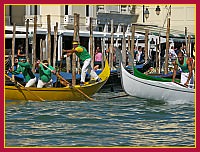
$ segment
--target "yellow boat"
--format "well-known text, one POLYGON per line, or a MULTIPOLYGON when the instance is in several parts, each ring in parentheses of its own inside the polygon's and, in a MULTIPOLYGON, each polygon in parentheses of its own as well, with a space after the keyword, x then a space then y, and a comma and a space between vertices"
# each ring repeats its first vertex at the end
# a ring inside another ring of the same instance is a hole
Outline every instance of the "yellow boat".
POLYGON ((27 100, 34 101, 42 101, 40 100, 49 101, 73 101, 88 100, 93 95, 105 84, 108 79, 110 75, 110 68, 108 64, 107 59, 105 63, 105 67, 103 70, 99 75, 99 76, 102 80, 102 81, 84 85, 85 86, 76 85, 73 87, 69 87, 69 86, 61 88, 42 88, 28 87, 30 88, 11 86, 5 86, 5 100, 24 100, 29 101, 27 100))

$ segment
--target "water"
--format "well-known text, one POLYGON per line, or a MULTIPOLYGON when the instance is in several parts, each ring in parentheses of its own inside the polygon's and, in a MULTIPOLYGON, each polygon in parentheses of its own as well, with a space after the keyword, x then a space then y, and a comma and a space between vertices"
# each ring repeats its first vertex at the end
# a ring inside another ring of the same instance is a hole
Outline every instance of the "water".
POLYGON ((119 98, 107 99, 116 96, 123 95, 123 93, 117 93, 111 92, 107 93, 101 92, 93 96, 97 101, 78 101, 43 102, 22 102, 6 101, 5 120, 5 143, 6 147, 36 147, 54 147, 52 146, 60 147, 81 147, 85 146, 94 147, 114 147, 118 146, 135 147, 150 147, 154 146, 177 147, 195 147, 195 113, 194 104, 177 102, 150 101, 133 97, 127 96, 119 98))

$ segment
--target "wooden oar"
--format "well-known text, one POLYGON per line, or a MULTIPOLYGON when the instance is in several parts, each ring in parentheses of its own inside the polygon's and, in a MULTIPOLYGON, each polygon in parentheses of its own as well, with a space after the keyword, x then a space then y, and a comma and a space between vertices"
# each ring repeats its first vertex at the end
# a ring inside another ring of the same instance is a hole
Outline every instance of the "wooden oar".
MULTIPOLYGON (((14 80, 14 82, 18 84, 18 85, 26 90, 34 96, 35 96, 41 101, 46 101, 40 97, 32 92, 26 87, 25 87, 21 84, 18 82, 14 80)), ((6 74, 5 75, 8 79, 9 77, 9 80, 13 82, 13 79, 6 74)))
MULTIPOLYGON (((71 83, 70 83, 66 80, 60 75, 57 73, 56 72, 56 76, 61 79, 61 80, 65 82, 66 83, 62 83, 66 86, 69 86, 74 89, 76 90, 88 99, 92 101, 96 101, 95 100, 87 95, 83 92, 77 88, 76 88, 73 86, 71 86, 71 83)), ((45 64, 41 63, 42 65, 51 71, 52 71, 49 67, 48 68, 45 64)))
MULTIPOLYGON (((58 68, 58 73, 59 75, 62 67, 63 57, 61 57, 59 69, 58 68)), ((57 79, 55 87, 57 87, 58 79, 57 79)))
POLYGON ((192 84, 187 84, 189 85, 187 86, 186 86, 182 84, 177 82, 173 82, 183 87, 188 88, 188 86, 192 86, 195 86, 192 84))
POLYGON ((111 99, 124 97, 130 96, 127 94, 123 95, 116 96, 110 97, 106 99, 111 99))

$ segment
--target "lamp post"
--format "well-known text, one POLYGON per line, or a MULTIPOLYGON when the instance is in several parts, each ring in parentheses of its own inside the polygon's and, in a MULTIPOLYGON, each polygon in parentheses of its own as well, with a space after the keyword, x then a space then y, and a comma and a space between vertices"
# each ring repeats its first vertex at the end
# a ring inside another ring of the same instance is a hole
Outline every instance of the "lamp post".
MULTIPOLYGON (((145 21, 145 17, 147 21, 148 17, 149 19, 149 14, 150 14, 148 9, 147 6, 145 10, 145 5, 143 5, 143 24, 145 21)), ((156 10, 156 15, 159 15, 161 10, 159 6, 160 5, 157 5, 156 9, 155 12, 156 10)), ((171 5, 170 4, 170 6, 171 6, 171 5)))
POLYGON ((156 15, 159 15, 161 10, 160 9, 159 5, 158 4, 156 8, 155 12, 156 10, 156 15))

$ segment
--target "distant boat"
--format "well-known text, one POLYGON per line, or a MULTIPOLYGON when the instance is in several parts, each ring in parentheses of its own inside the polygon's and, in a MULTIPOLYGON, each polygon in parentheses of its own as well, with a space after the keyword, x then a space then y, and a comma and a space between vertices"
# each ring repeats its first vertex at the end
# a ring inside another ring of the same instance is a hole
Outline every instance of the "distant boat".
POLYGON ((102 80, 100 82, 90 83, 92 84, 89 83, 83 86, 77 85, 73 86, 75 87, 66 86, 68 87, 56 88, 55 87, 49 88, 39 88, 31 87, 27 88, 14 86, 5 86, 5 99, 8 100, 23 100, 40 101, 37 99, 41 98, 45 100, 46 101, 75 101, 84 100, 88 99, 82 94, 84 94, 89 97, 90 97, 96 93, 106 82, 108 79, 110 75, 110 69, 107 60, 106 59, 105 66, 104 70, 99 74, 99 76, 102 80), (79 93, 81 92, 83 92, 83 93, 79 93))

